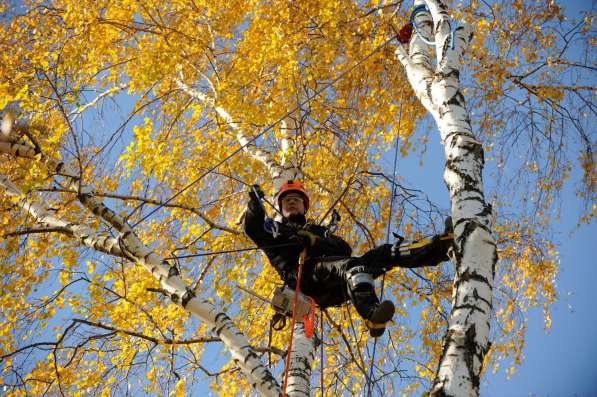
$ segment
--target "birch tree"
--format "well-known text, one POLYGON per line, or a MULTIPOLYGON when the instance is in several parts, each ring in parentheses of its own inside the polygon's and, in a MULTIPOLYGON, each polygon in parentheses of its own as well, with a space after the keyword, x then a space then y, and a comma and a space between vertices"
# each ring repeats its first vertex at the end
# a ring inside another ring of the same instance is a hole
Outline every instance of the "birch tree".
POLYGON ((578 192, 589 205, 582 222, 594 216, 594 138, 589 132, 590 118, 575 117, 585 112, 594 116, 590 87, 582 82, 595 71, 582 55, 591 43, 592 15, 566 22, 561 7, 552 3, 467 4, 448 13, 458 22, 453 50, 444 7, 429 1, 430 12, 416 14, 422 36, 435 39, 436 46, 423 45, 416 34, 408 46, 383 45, 407 22, 411 9, 388 3, 320 2, 140 2, 125 0, 106 2, 62 0, 50 3, 33 1, 17 7, 2 2, 0 100, 2 110, 0 214, 2 221, 2 327, 0 346, 3 392, 10 394, 193 394, 208 387, 219 395, 279 394, 290 329, 268 335, 271 308, 238 289, 239 283, 266 297, 280 281, 265 259, 250 246, 238 227, 251 183, 259 183, 272 195, 282 180, 299 175, 313 196, 310 214, 316 222, 324 222, 334 206, 344 217, 337 232, 351 243, 356 255, 384 241, 387 223, 410 239, 427 234, 450 212, 456 220, 457 249, 454 263, 416 273, 396 271, 386 277, 386 292, 397 305, 396 323, 388 329, 388 339, 379 342, 373 364, 367 354, 369 338, 349 305, 323 312, 324 360, 297 323, 293 392, 345 396, 371 386, 374 393, 476 394, 483 367, 515 367, 520 361, 525 332, 524 312, 541 304, 549 326, 549 306, 555 298, 556 246, 544 236, 573 160, 583 169, 578 192), (409 179, 408 170, 400 170, 398 181, 393 181, 384 158, 397 133, 401 156, 422 155, 427 137, 415 131, 424 127, 431 113, 446 149, 445 179, 452 204, 431 202, 409 179), (481 182, 481 147, 487 148, 485 159, 498 165, 490 195, 496 221, 493 231, 501 259, 496 269, 489 211, 481 182), (504 150, 514 138, 531 146, 529 161, 515 162, 504 150), (523 174, 537 199, 523 190, 512 191, 508 204, 499 195, 523 174), (398 183, 395 215, 388 220, 391 185, 398 183), (505 216, 517 202, 522 210, 516 218, 505 216), (496 288, 488 296, 494 269, 496 288), (529 129, 509 124, 514 118, 529 129), (458 60, 466 49, 463 67, 458 60))
POLYGON ((481 144, 474 136, 463 96, 459 86, 460 58, 469 44, 472 36, 466 26, 455 27, 449 16, 447 6, 439 1, 415 2, 415 7, 427 3, 425 11, 413 15, 417 33, 411 40, 409 49, 397 46, 397 56, 405 68, 409 81, 422 104, 431 114, 437 124, 445 150, 446 160, 444 179, 450 193, 455 243, 454 255, 455 271, 452 304, 448 329, 443 341, 438 370, 430 394, 442 396, 473 396, 479 394, 480 376, 484 359, 489 349, 489 327, 492 304, 493 282, 497 260, 497 249, 492 234, 492 209, 485 199, 482 176, 484 161, 484 152, 481 144), (432 49, 434 60, 429 56, 428 45, 421 37, 434 37, 432 49))

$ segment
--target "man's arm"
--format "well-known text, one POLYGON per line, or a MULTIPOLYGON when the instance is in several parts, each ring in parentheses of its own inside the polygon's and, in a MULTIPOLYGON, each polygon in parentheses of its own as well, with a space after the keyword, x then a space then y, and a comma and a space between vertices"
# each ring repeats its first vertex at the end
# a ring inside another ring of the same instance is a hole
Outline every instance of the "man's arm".
POLYGON ((332 234, 325 236, 325 228, 312 226, 307 233, 312 235, 309 242, 311 256, 317 257, 320 256, 351 256, 352 250, 348 243, 340 237, 332 234))
POLYGON ((248 237, 256 243, 260 247, 271 245, 273 241, 273 236, 265 231, 264 224, 265 212, 260 201, 260 198, 257 193, 260 193, 260 189, 252 189, 249 195, 250 198, 244 216, 244 230, 248 237))

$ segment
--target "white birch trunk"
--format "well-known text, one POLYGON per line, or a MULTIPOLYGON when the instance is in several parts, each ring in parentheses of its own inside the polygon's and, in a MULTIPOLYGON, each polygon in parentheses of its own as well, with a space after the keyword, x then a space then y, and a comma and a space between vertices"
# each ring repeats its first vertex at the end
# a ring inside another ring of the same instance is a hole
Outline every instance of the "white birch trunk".
POLYGON ((125 257, 119 245, 119 239, 108 236, 104 236, 96 233, 86 226, 71 222, 67 222, 57 218, 47 211, 40 205, 30 200, 27 200, 25 196, 6 176, 0 175, 0 187, 4 188, 7 195, 15 198, 17 205, 32 216, 34 220, 42 226, 56 229, 65 234, 72 236, 81 242, 85 246, 114 256, 125 257))
POLYGON ((306 336, 304 323, 297 319, 293 339, 293 346, 290 358, 288 381, 286 393, 289 397, 302 397, 310 395, 310 383, 312 370, 312 366, 315 356, 315 336, 310 338, 306 336))
MULTIPOLYGON (((142 266, 154 276, 168 293, 172 301, 211 326, 231 353, 233 359, 261 396, 279 396, 280 387, 267 368, 261 361, 245 337, 224 312, 210 302, 196 297, 195 293, 185 285, 176 267, 172 266, 161 256, 147 248, 124 220, 91 194, 89 190, 82 186, 74 171, 61 162, 45 159, 46 165, 50 166, 51 171, 71 176, 71 187, 77 190, 80 202, 94 214, 104 221, 112 225, 120 234, 119 239, 105 239, 103 246, 97 241, 101 240, 86 228, 58 220, 50 216, 39 206, 29 202, 12 182, 4 177, 0 177, 0 184, 8 195, 15 197, 20 207, 27 211, 42 225, 64 228, 80 239, 83 244, 106 252, 125 257, 142 266)), ((27 157, 33 157, 34 149, 25 147, 15 150, 14 144, 0 146, 0 152, 27 157)))
MULTIPOLYGON (((455 253, 456 268, 449 326, 443 341, 443 349, 435 379, 430 394, 434 396, 475 396, 479 394, 480 375, 484 358, 489 348, 489 324, 492 306, 492 293, 495 265, 497 261, 496 246, 491 232, 492 224, 492 208, 484 200, 482 174, 484 162, 482 145, 473 135, 468 112, 459 85, 459 59, 471 40, 466 28, 460 27, 454 31, 455 44, 452 50, 450 21, 445 5, 439 0, 425 0, 432 14, 421 12, 416 18, 417 25, 427 37, 435 37, 436 63, 434 67, 426 53, 425 43, 413 33, 408 52, 405 46, 399 45, 396 51, 399 60, 405 67, 408 79, 420 101, 433 116, 438 126, 444 146, 446 161, 444 179, 450 194, 456 246, 455 253)), ((415 0, 415 5, 423 2, 415 0)))
POLYGON ((260 149, 255 143, 250 141, 253 137, 249 136, 233 118, 227 110, 216 104, 214 99, 184 83, 182 77, 175 81, 179 88, 187 94, 203 103, 212 106, 216 112, 228 125, 236 134, 237 139, 245 152, 254 159, 264 164, 273 180, 274 187, 274 191, 277 191, 283 182, 290 179, 299 179, 302 175, 298 169, 288 161, 288 154, 292 149, 292 144, 290 131, 297 127, 292 119, 284 120, 282 127, 284 137, 282 140, 282 164, 278 163, 272 154, 267 151, 260 149))

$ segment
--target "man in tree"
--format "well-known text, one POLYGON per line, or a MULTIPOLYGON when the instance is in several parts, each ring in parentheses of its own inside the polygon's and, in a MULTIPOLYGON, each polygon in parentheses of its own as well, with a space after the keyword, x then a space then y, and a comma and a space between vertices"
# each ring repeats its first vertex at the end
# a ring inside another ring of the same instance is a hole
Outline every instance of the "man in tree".
POLYGON ((364 319, 372 337, 378 337, 383 334, 387 322, 392 319, 395 309, 393 304, 390 300, 379 301, 374 288, 373 280, 394 267, 413 268, 427 266, 435 266, 448 259, 447 252, 453 240, 450 221, 446 221, 446 229, 442 235, 412 243, 402 244, 402 238, 394 244, 383 244, 358 257, 351 257, 352 250, 348 243, 339 237, 330 233, 325 227, 308 222, 305 215, 310 205, 308 194, 300 182, 291 180, 283 184, 275 197, 275 204, 282 216, 282 221, 266 224, 266 215, 261 200, 265 195, 258 185, 253 186, 244 219, 244 231, 265 253, 271 263, 287 286, 296 290, 298 262, 301 251, 306 248, 306 258, 300 283, 301 292, 310 297, 322 308, 339 305, 350 299, 359 315, 364 319))

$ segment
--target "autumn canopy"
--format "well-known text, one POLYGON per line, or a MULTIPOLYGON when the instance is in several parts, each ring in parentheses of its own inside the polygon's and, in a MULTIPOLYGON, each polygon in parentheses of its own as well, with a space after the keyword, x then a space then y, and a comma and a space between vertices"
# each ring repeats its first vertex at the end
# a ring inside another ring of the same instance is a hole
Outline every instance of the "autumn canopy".
POLYGON ((479 378, 502 366, 512 373, 523 357, 527 310, 543 310, 546 327, 550 326, 549 306, 556 299, 557 247, 547 238, 562 188, 572 182, 586 208, 579 221, 588 222, 595 214, 594 138, 582 113, 594 113, 594 89, 582 83, 595 69, 585 55, 595 44, 592 16, 582 14, 572 21, 554 1, 449 2, 446 10, 451 28, 437 23, 441 2, 429 0, 430 12, 421 13, 420 33, 446 46, 425 45, 415 33, 409 47, 392 39, 408 21, 414 4, 377 1, 28 0, 20 2, 0 1, 0 223, 1 300, 0 305, 0 387, 5 395, 203 395, 207 389, 222 396, 246 395, 254 383, 265 380, 259 392, 279 384, 290 330, 269 333, 272 308, 238 288, 239 284, 267 298, 280 281, 265 257, 252 247, 239 225, 250 185, 257 183, 273 194, 279 173, 299 172, 311 196, 310 217, 325 225, 333 207, 343 216, 336 233, 349 241, 356 255, 386 241, 388 226, 411 240, 437 231, 445 215, 453 215, 460 246, 453 263, 417 271, 394 270, 385 277, 384 294, 397 305, 395 320, 377 346, 369 382, 373 344, 350 305, 321 312, 325 344, 315 352, 310 383, 312 395, 354 395, 371 386, 374 395, 416 395, 450 385, 444 346, 457 337, 463 293, 485 302, 475 336, 466 331, 466 343, 475 342, 474 363, 467 365, 472 395, 478 392, 479 378), (445 143, 446 171, 435 183, 448 187, 441 202, 430 201, 404 169, 398 169, 391 220, 392 156, 397 135, 400 157, 419 156, 423 164, 429 139, 445 143), (467 215, 466 200, 475 201, 475 217, 467 215), (239 340, 251 345, 251 354, 234 346, 239 340), (485 270, 470 270, 477 259, 485 270))

